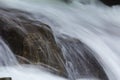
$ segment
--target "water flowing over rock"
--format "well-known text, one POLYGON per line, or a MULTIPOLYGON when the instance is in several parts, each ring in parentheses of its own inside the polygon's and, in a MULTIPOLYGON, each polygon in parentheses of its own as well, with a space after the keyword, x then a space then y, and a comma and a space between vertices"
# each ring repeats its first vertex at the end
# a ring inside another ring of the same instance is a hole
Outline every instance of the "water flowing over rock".
POLYGON ((0 66, 9 66, 18 65, 17 59, 14 57, 14 55, 10 49, 7 45, 6 43, 5 45, 5 43, 1 37, 0 38, 0 66))
POLYGON ((33 15, 27 12, 22 11, 14 9, 6 8, 8 9, 0 8, 0 17, 0 34, 6 43, 10 46, 11 50, 15 53, 16 57, 21 64, 32 64, 41 65, 50 69, 54 70, 53 73, 61 75, 67 77, 71 80, 75 80, 79 78, 84 78, 89 77, 96 78, 104 80, 108 80, 105 73, 103 69, 100 65, 99 63, 92 54, 93 51, 92 51, 85 45, 80 41, 77 39, 72 38, 63 36, 59 37, 58 37, 54 36, 52 31, 50 27, 47 25, 35 19, 33 15), (56 37, 57 41, 55 41, 55 37, 56 37))
POLYGON ((53 36, 52 31, 49 26, 40 22, 35 20, 32 16, 31 14, 21 11, 13 9, 5 9, 1 8, 0 11, 0 15, 3 15, 1 16, 0 17, 0 26, 1 24, 0 30, 0 34, 16 55, 20 63, 25 63, 40 64, 38 63, 45 65, 49 65, 45 67, 47 67, 50 66, 56 69, 60 72, 61 75, 66 73, 63 72, 65 72, 63 63, 62 63, 64 59, 63 59, 61 54, 60 56, 61 51, 60 50, 57 46, 53 36))

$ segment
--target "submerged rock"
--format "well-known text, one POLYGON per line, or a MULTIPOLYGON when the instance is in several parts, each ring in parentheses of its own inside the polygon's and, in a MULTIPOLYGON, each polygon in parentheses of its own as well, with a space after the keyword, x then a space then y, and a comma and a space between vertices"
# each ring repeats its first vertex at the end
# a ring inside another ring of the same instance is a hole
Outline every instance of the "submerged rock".
POLYGON ((71 3, 73 1, 71 0, 61 0, 67 3, 71 3))
POLYGON ((70 74, 69 73, 69 78, 70 76, 71 80, 73 80, 81 78, 87 78, 85 77, 92 78, 96 78, 102 80, 110 80, 107 77, 106 73, 105 73, 103 68, 102 67, 99 63, 95 56, 93 54, 94 52, 86 45, 77 39, 66 36, 63 36, 58 38, 59 40, 59 44, 62 49, 63 49, 63 53, 66 60, 66 67, 69 69, 67 69, 70 74), (74 79, 73 78, 74 75, 74 79))

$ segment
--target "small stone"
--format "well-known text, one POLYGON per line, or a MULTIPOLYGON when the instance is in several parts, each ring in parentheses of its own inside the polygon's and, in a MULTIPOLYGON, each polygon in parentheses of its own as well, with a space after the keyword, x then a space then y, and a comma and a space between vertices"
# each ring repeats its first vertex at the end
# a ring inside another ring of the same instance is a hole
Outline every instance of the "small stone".
POLYGON ((12 80, 12 78, 8 77, 4 77, 6 78, 0 78, 0 80, 12 80))

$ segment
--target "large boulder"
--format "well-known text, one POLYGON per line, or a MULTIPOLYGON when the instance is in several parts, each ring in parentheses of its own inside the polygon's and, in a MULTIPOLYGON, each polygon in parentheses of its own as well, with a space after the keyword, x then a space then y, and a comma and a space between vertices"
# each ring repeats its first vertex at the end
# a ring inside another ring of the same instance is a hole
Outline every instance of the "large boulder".
POLYGON ((11 49, 15 54, 20 63, 25 63, 38 64, 47 65, 46 67, 50 66, 59 71, 60 74, 64 74, 65 70, 63 63, 64 58, 63 57, 61 54, 61 50, 58 47, 55 41, 51 28, 47 25, 43 23, 42 23, 34 18, 32 14, 22 11, 21 11, 14 9, 8 9, 0 8, 0 36, 4 39, 11 49))

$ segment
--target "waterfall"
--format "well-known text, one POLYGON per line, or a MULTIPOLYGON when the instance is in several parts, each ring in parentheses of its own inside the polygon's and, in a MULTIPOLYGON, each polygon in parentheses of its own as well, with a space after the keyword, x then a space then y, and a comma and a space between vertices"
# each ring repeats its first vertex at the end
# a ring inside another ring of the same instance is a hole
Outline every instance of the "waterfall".
POLYGON ((120 41, 120 33, 119 35, 120 29, 120 7, 118 6, 109 7, 103 4, 98 0, 71 0, 70 4, 68 0, 68 3, 63 1, 67 1, 65 0, 2 0, 0 2, 0 7, 7 7, 16 9, 26 11, 32 14, 35 18, 37 20, 47 24, 51 27, 57 44, 61 49, 64 57, 65 59, 65 63, 64 65, 68 75, 68 79, 57 76, 45 71, 40 68, 40 69, 34 65, 18 67, 18 63, 15 57, 12 52, 2 38, 0 38, 0 66, 2 66, 0 69, 0 77, 13 77, 13 80, 27 80, 31 79, 36 80, 69 80, 67 79, 74 80, 78 80, 76 79, 83 80, 96 80, 100 77, 104 77, 102 80, 120 80, 120 51, 119 47, 120 41), (94 73, 97 69, 98 69, 103 70, 105 74, 98 76, 94 73), (98 65, 100 65, 100 67, 93 66, 92 62, 98 65), (39 15, 44 15, 44 17, 40 18, 42 17, 39 15), (11 65, 15 65, 13 66, 11 68, 11 65), (3 66, 7 66, 8 67, 3 67, 3 66), (25 74, 29 74, 29 76, 27 75, 25 74), (105 77, 107 75, 108 78, 105 77), (26 79, 23 78, 26 77, 26 79))
POLYGON ((9 66, 18 65, 18 64, 17 60, 12 52, 2 39, 0 36, 0 66, 9 66))

